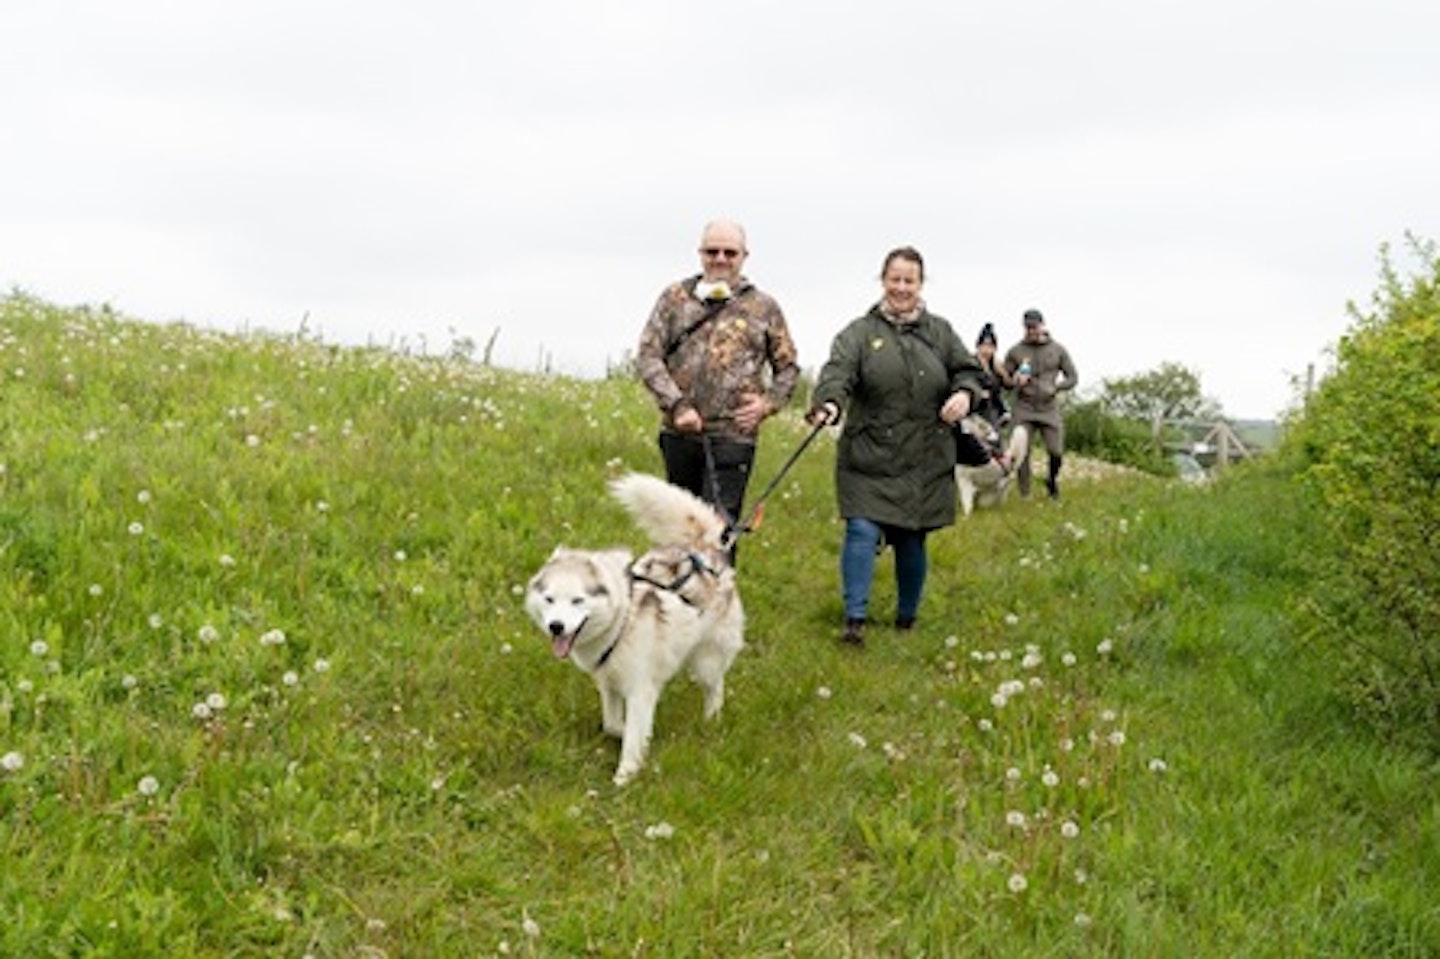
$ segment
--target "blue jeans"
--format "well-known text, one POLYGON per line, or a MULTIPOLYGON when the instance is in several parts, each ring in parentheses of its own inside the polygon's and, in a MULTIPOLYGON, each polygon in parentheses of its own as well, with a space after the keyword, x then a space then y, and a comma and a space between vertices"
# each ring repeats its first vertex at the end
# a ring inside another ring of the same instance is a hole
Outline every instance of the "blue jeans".
POLYGON ((841 558, 841 569, 845 615, 847 619, 862 620, 866 618, 877 553, 883 538, 894 549, 897 585, 897 619, 916 619, 928 568, 925 531, 902 529, 887 525, 883 526, 865 518, 846 518, 846 529, 841 558))

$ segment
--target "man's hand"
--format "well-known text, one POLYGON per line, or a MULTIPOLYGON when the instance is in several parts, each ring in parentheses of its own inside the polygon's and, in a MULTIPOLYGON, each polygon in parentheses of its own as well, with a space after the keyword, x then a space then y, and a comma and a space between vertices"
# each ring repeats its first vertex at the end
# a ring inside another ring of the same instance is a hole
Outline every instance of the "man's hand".
POLYGON ((694 407, 686 405, 673 415, 673 421, 675 429, 680 432, 699 433, 703 431, 704 425, 703 419, 694 407))
POLYGON ((752 394, 745 394, 735 412, 734 419, 739 430, 744 433, 751 434, 757 433, 761 423, 772 411, 769 401, 763 396, 752 394))

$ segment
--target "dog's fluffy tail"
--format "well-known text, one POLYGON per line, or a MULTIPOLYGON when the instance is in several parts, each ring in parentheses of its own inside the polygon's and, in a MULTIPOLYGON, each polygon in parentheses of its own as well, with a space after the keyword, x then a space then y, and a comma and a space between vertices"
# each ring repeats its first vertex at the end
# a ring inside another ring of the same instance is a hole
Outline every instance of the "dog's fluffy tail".
POLYGON ((724 520, 714 508, 689 492, 653 475, 638 473, 628 473, 609 482, 610 493, 626 510, 640 529, 646 533, 654 545, 717 549, 722 547, 727 528, 724 520))

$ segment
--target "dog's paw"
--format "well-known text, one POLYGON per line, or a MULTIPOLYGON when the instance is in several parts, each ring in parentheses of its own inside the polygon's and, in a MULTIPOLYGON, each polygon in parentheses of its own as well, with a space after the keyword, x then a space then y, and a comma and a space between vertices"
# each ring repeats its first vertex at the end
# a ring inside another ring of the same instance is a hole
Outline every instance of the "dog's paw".
POLYGON ((614 775, 612 780, 615 786, 620 787, 626 786, 634 777, 638 770, 632 770, 618 769, 614 775))

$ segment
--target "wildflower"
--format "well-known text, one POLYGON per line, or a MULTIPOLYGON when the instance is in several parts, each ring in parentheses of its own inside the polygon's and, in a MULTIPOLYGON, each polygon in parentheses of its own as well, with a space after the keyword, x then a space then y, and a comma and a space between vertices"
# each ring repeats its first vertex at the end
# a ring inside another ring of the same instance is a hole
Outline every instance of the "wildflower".
POLYGON ((121 681, 122 689, 132 690, 138 687, 138 680, 134 675, 126 674, 121 681))
POLYGON ((1006 770, 1005 776, 1008 781, 1017 782, 1022 779, 1022 771, 1017 767, 1011 767, 1006 770))
POLYGON ((1068 651, 1062 654, 1061 659, 1062 664, 1068 667, 1076 665, 1077 660, 1076 656, 1072 653, 1068 651))
POLYGON ((323 514, 328 513, 330 509, 330 504, 324 500, 320 500, 315 503, 316 511, 323 514))
POLYGON ((1148 574, 1149 570, 1149 565, 1145 563, 1141 563, 1138 568, 1139 573, 1143 575, 1148 574))
POLYGON ((216 692, 212 692, 206 698, 205 703, 212 711, 217 712, 224 709, 227 704, 226 698, 222 693, 216 692))
POLYGON ((1023 658, 1021 664, 1022 668, 1028 670, 1032 670, 1041 665, 1043 659, 1038 652, 1027 652, 1023 658))
POLYGON ((1046 768, 1042 774, 1041 779, 1043 784, 1050 788, 1054 788, 1059 785, 1060 780, 1058 774, 1052 769, 1046 768))
POLYGON ((93 597, 98 597, 102 595, 104 591, 104 587, 97 583, 92 583, 88 588, 89 595, 93 597))
POLYGON ((822 685, 816 689, 816 693, 817 697, 823 700, 829 700, 832 696, 832 691, 828 686, 822 685))
POLYGON ((1019 616, 1015 613, 1011 612, 1004 615, 1004 621, 1006 625, 1013 626, 1018 625, 1019 621, 1019 616))
POLYGON ((1028 881, 1024 875, 1019 873, 1014 873, 1007 879, 1007 887, 1013 893, 1018 894, 1024 892, 1028 887, 1028 881))
POLYGON ((43 657, 49 654, 50 649, 47 642, 42 639, 37 639, 30 644, 30 652, 37 657, 43 657))
POLYGON ((1113 642, 1110 638, 1105 638, 1097 645, 1096 649, 1097 653, 1103 656, 1108 655, 1113 651, 1113 642))
POLYGON ((314 664, 314 671, 318 673, 325 673, 329 671, 331 665, 328 659, 322 658, 317 658, 314 664))
POLYGON ((1060 830, 1061 834, 1064 838, 1071 839, 1076 838, 1080 832, 1078 824, 1071 820, 1067 820, 1061 824, 1060 830))
POLYGON ((0 768, 7 772, 14 772, 23 768, 25 761, 23 755, 17 751, 9 751, 0 757, 0 768))
POLYGON ((668 839, 674 836, 674 827, 668 823, 662 822, 646 827, 644 831, 644 837, 651 840, 662 839, 668 839))
POLYGON ((140 779, 137 785, 137 790, 141 796, 150 797, 156 795, 159 789, 159 783, 157 778, 152 775, 146 775, 140 779))
POLYGON ((164 623, 163 617, 158 613, 152 613, 147 618, 147 623, 151 629, 160 629, 164 623))
POLYGON ((245 443, 247 447, 256 448, 261 444, 260 438, 254 434, 248 434, 245 438, 245 443))
POLYGON ((517 596, 522 596, 525 591, 525 586, 518 584, 514 584, 511 588, 512 595, 517 596))
POLYGON ((261 645, 272 646, 284 645, 286 638, 285 633, 278 628, 269 630, 261 635, 260 640, 261 645))
POLYGON ((232 568, 236 565, 236 561, 234 557, 228 554, 221 554, 218 559, 219 565, 225 568, 232 568))
POLYGON ((136 500, 143 505, 151 502, 152 496, 149 490, 143 489, 137 492, 136 500))
POLYGON ((848 737, 849 741, 857 748, 862 749, 866 748, 867 742, 863 736, 855 732, 849 732, 848 737))
POLYGON ((33 691, 34 685, 32 681, 28 679, 19 679, 16 684, 17 691, 23 694, 27 694, 33 691))
POLYGON ((144 525, 138 521, 134 521, 128 525, 127 530, 131 536, 138 536, 144 534, 144 525))
POLYGON ((538 938, 541 934, 541 929, 538 923, 529 916, 527 911, 522 911, 522 929, 527 936, 531 938, 538 938))
POLYGON ((1106 709, 1101 712, 1100 717, 1102 721, 1107 723, 1114 722, 1117 718, 1117 714, 1114 710, 1106 709))
POLYGON ((406 551, 402 549, 399 549, 394 552, 393 557, 396 562, 403 562, 409 557, 406 551))
POLYGON ((1059 747, 1062 752, 1068 753, 1073 751, 1075 747, 1075 741, 1071 738, 1067 737, 1060 740, 1059 747))
POLYGON ((197 632, 197 637, 200 642, 207 644, 215 642, 219 637, 218 630, 212 625, 207 623, 202 625, 197 632))
POLYGON ((299 677, 297 672, 291 670, 285 672, 282 676, 282 683, 288 687, 294 687, 298 685, 299 681, 299 677))
POLYGON ((1124 731, 1116 729, 1110 732, 1107 737, 1109 744, 1113 746, 1119 747, 1124 744, 1126 737, 1124 731))
POLYGON ((1076 914, 1074 918, 1074 924, 1078 927, 1085 928, 1090 926, 1092 921, 1090 916, 1087 914, 1082 912, 1076 914))
POLYGON ((1165 760, 1157 757, 1150 760, 1148 764, 1149 771, 1157 773, 1165 773, 1168 769, 1168 765, 1165 760))
POLYGON ((1027 821, 1024 812, 1012 810, 1007 812, 1005 818, 1006 824, 1014 828, 1024 829, 1027 821))
POLYGON ((213 711, 207 702, 202 701, 194 704, 192 708, 192 714, 196 719, 207 720, 213 717, 213 711))
POLYGON ((504 642, 500 648, 500 652, 504 655, 510 655, 513 651, 513 646, 508 642, 504 642))
POLYGON ((989 732, 993 730, 993 724, 991 720, 984 718, 977 721, 977 729, 982 732, 989 732))

